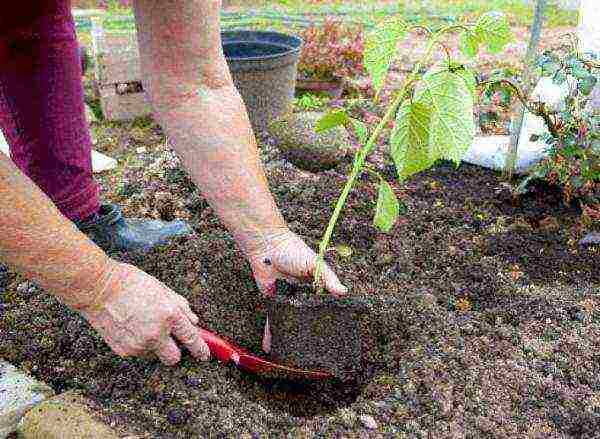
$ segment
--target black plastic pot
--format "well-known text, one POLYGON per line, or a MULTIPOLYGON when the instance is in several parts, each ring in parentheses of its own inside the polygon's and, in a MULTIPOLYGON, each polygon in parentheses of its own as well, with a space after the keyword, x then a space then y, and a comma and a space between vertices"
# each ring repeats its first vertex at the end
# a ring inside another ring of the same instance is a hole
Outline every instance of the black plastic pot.
POLYGON ((269 318, 272 336, 271 345, 271 354, 274 360, 290 366, 312 370, 320 370, 332 373, 341 381, 350 381, 360 373, 362 356, 361 331, 361 318, 369 312, 367 304, 354 299, 336 299, 328 295, 316 295, 312 289, 294 286, 282 281, 277 281, 277 296, 273 299, 267 299, 266 307, 269 318))
POLYGON ((276 32, 262 31, 226 31, 221 33, 224 54, 236 86, 242 97, 247 108, 252 126, 256 130, 265 130, 269 122, 289 112, 292 108, 297 75, 297 67, 303 42, 299 37, 276 32))

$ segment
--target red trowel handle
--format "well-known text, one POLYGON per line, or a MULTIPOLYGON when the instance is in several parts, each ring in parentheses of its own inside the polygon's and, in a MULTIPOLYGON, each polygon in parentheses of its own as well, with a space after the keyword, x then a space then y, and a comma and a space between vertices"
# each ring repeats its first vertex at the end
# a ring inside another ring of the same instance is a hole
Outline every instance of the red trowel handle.
POLYGON ((212 356, 216 357, 219 361, 227 363, 231 360, 233 354, 238 352, 239 348, 234 347, 231 343, 227 342, 226 340, 211 332, 199 327, 200 335, 204 341, 205 341, 209 348, 212 356))
POLYGON ((282 377, 303 379, 320 380, 330 379, 334 376, 330 372, 305 370, 298 369, 281 364, 274 363, 263 359, 246 351, 223 338, 205 329, 199 328, 200 335, 207 344, 213 357, 224 363, 232 361, 240 368, 253 373, 264 374, 275 374, 282 377))

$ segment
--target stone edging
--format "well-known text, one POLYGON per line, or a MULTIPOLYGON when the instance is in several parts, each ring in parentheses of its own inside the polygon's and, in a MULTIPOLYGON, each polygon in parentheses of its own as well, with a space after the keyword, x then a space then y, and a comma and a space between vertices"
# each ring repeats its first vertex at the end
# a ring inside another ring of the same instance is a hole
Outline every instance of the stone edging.
POLYGON ((5 439, 15 432, 23 439, 118 439, 118 435, 108 426, 98 420, 87 406, 83 397, 75 392, 69 392, 56 396, 53 390, 46 384, 39 381, 5 361, 0 360, 0 439, 5 439))

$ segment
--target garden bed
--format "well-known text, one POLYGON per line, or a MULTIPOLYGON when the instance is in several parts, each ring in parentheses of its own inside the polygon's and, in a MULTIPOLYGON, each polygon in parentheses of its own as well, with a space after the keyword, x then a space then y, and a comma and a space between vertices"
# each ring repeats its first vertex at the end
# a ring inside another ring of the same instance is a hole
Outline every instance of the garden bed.
MULTIPOLYGON (((225 436, 278 436, 291 431, 297 437, 349 435, 360 431, 396 435, 401 431, 425 437, 536 437, 591 437, 600 426, 600 368, 597 359, 600 316, 596 291, 600 283, 600 264, 597 248, 579 249, 576 244, 584 231, 576 208, 563 205, 559 191, 542 185, 516 203, 495 173, 474 166, 442 164, 401 187, 388 176, 407 211, 389 235, 378 233, 371 224, 376 186, 365 178, 352 195, 334 237, 334 245, 346 244, 352 253, 329 251, 328 260, 351 290, 387 303, 368 323, 362 362, 366 372, 356 384, 310 386, 262 380, 216 363, 197 363, 187 354, 178 367, 168 368, 155 361, 122 360, 115 356, 82 319, 11 272, 6 278, 7 288, 2 298, 0 356, 50 384, 57 392, 78 388, 99 406, 105 419, 123 431, 154 438, 225 436)), ((104 198, 123 204, 125 213, 170 218, 175 215, 191 218, 196 235, 173 243, 146 256, 114 255, 144 269, 187 298, 206 327, 259 352, 264 314, 249 268, 222 225, 163 146, 163 138, 156 126, 138 121, 133 124, 106 124, 98 132, 98 148, 128 164, 117 173, 102 176, 104 198)), ((302 172, 283 161, 265 138, 262 151, 270 184, 290 227, 315 248, 344 181, 342 168, 319 174, 302 172)))

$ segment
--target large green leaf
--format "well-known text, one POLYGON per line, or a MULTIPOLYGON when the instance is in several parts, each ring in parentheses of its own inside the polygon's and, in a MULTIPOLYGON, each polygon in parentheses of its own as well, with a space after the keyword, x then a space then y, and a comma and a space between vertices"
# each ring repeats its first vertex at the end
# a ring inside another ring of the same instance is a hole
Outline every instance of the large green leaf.
POLYGON ((375 30, 368 35, 365 40, 364 63, 365 68, 371 77, 374 88, 378 91, 383 87, 388 72, 391 64, 395 56, 398 43, 407 33, 408 26, 402 18, 398 17, 386 20, 379 24, 375 30))
POLYGON ((490 53, 495 54, 503 50, 504 46, 512 40, 512 34, 507 17, 503 12, 492 11, 482 15, 477 22, 474 31, 482 42, 486 45, 490 53))
POLYGON ((431 110, 431 114, 429 144, 430 152, 434 157, 441 157, 452 160, 458 165, 461 159, 472 144, 475 133, 475 126, 473 112, 474 98, 469 81, 464 78, 464 70, 448 69, 446 62, 446 68, 441 64, 436 65, 426 72, 419 86, 415 92, 414 101, 419 103, 431 110))
POLYGON ((325 114, 322 118, 318 120, 315 127, 315 131, 318 133, 326 131, 338 126, 344 125, 348 122, 348 117, 347 113, 343 110, 337 110, 325 114))
POLYGON ((391 139, 391 155, 395 164, 399 178, 402 180, 430 167, 439 157, 435 156, 429 146, 431 118, 431 109, 421 103, 405 101, 399 109, 397 113, 395 126, 392 132, 391 139))
POLYGON ((466 30, 461 34, 460 41, 460 48, 463 53, 466 56, 470 58, 474 58, 477 56, 481 42, 480 36, 475 32, 471 30, 466 30))
POLYGON ((473 72, 469 69, 461 65, 450 70, 454 73, 461 77, 465 82, 470 91, 474 98, 477 96, 477 80, 473 72))
POLYGON ((386 233, 390 231, 396 222, 399 215, 400 208, 399 203, 390 185, 385 181, 381 181, 379 187, 377 205, 374 220, 374 224, 377 228, 386 233))

